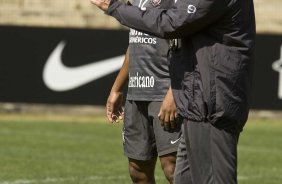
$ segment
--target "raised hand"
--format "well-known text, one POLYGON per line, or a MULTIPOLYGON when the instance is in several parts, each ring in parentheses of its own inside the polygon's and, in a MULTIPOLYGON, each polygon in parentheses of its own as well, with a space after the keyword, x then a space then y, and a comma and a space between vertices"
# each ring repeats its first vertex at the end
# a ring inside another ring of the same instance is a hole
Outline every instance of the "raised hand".
POLYGON ((108 9, 110 2, 110 0, 90 0, 91 3, 95 5, 102 10, 105 11, 108 9))

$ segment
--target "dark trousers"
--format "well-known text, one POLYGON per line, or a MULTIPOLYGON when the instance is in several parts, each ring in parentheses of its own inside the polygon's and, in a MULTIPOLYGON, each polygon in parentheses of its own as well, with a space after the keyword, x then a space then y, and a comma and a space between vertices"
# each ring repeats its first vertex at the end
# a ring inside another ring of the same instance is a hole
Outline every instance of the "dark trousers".
POLYGON ((204 122, 195 122, 188 120, 184 120, 182 126, 182 136, 177 155, 176 167, 174 177, 174 183, 177 184, 237 184, 237 146, 239 134, 231 133, 213 126, 212 124, 204 122))

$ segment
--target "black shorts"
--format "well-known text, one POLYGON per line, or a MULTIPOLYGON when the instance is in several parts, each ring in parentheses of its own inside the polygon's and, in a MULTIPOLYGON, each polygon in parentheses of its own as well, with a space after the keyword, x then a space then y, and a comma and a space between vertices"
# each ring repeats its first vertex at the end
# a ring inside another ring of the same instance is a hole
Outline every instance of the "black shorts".
POLYGON ((150 160, 155 157, 165 155, 170 153, 177 152, 179 142, 181 135, 181 123, 178 122, 176 127, 174 131, 169 132, 164 130, 159 120, 158 115, 160 108, 162 102, 158 102, 138 101, 131 101, 127 100, 125 106, 125 116, 124 121, 123 136, 124 154, 129 158, 140 160, 150 160))

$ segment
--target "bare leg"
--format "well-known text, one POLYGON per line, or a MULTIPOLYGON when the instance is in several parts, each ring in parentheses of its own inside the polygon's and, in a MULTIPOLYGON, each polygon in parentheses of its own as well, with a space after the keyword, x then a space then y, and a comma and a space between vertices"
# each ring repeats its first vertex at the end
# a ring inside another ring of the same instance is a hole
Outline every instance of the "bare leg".
POLYGON ((132 180, 133 184, 155 184, 155 179, 154 174, 156 162, 157 159, 155 158, 151 159, 153 160, 143 161, 137 160, 129 158, 129 173, 132 180))
POLYGON ((175 167, 176 161, 176 152, 174 153, 168 154, 160 157, 160 161, 162 169, 166 178, 169 182, 171 184, 173 183, 173 179, 175 167))

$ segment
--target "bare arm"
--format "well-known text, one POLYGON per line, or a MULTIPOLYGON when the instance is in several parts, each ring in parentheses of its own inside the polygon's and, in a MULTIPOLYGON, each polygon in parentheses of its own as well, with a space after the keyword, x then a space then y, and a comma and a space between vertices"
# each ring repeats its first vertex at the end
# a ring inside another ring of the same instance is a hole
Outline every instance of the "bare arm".
POLYGON ((107 100, 106 107, 106 111, 108 120, 111 122, 118 122, 123 119, 123 114, 124 114, 122 106, 123 94, 123 88, 128 79, 128 48, 125 57, 124 62, 117 76, 113 85, 109 96, 107 100))

